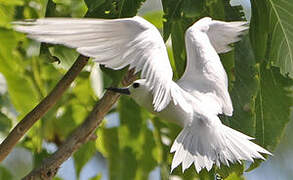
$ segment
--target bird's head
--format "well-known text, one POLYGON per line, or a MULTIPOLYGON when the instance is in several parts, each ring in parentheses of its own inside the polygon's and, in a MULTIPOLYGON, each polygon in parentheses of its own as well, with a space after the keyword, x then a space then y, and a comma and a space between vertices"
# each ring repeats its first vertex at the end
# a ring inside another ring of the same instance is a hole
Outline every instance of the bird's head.
POLYGON ((125 88, 115 88, 111 87, 106 89, 117 93, 128 95, 131 97, 140 105, 148 108, 148 106, 152 107, 152 95, 150 87, 146 81, 145 79, 141 79, 134 81, 131 85, 125 88))

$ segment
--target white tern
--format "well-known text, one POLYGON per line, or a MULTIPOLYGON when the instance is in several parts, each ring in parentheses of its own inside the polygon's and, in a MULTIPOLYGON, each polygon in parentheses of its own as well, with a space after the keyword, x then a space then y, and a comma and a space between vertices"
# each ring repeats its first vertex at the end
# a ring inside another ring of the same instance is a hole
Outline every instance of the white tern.
POLYGON ((48 18, 25 22, 24 21, 14 22, 15 30, 26 33, 28 37, 38 41, 63 45, 74 48, 81 54, 92 58, 97 62, 113 69, 120 69, 129 65, 129 69, 135 68, 136 72, 141 72, 141 79, 137 80, 127 88, 108 88, 113 91, 128 94, 140 105, 162 118, 179 124, 183 129, 175 140, 171 148, 171 152, 175 152, 171 167, 171 171, 182 163, 182 172, 194 164, 198 173, 205 167, 208 171, 215 165, 220 166, 221 163, 227 165, 245 160, 254 162, 254 158, 265 159, 260 153, 271 154, 270 152, 250 141, 252 138, 221 123, 218 114, 232 115, 233 109, 228 89, 228 82, 226 73, 222 65, 218 54, 227 52, 232 49, 230 44, 239 41, 241 36, 248 28, 245 22, 226 22, 213 20, 207 17, 201 19, 188 28, 185 34, 187 61, 186 69, 182 77, 176 83, 172 79, 173 73, 169 61, 166 47, 160 33, 152 24, 140 17, 136 16, 132 18, 127 18, 107 20, 101 19, 48 18))

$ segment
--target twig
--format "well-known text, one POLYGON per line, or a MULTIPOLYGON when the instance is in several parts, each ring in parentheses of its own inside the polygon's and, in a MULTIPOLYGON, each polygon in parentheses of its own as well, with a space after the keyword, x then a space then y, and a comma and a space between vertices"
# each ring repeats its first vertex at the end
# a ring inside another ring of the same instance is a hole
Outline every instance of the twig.
POLYGON ((17 143, 23 136, 33 125, 36 121, 43 117, 46 112, 57 102, 65 91, 73 81, 87 63, 88 61, 88 57, 82 56, 80 55, 72 66, 49 94, 31 111, 17 124, 5 139, 0 145, 0 162, 6 158, 6 157, 17 143))
MULTIPOLYGON (((103 97, 97 103, 94 107, 92 111, 82 124, 76 128, 63 144, 60 147, 60 148, 47 159, 45 159, 40 167, 33 170, 25 177, 24 176, 23 180, 46 179, 52 179, 56 174, 61 164, 65 161, 83 144, 90 140, 94 136, 92 136, 95 131, 95 129, 99 126, 102 121, 104 117, 111 108, 113 104, 117 101, 120 95, 111 91, 107 91, 103 97)), ((135 78, 133 71, 129 71, 124 81, 126 85, 130 84, 135 78)))

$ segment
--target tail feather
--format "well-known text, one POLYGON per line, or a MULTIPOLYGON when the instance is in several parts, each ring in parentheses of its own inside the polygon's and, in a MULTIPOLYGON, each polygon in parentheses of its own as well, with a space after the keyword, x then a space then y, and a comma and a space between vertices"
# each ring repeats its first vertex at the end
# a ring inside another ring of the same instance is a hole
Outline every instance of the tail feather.
POLYGON ((214 164, 218 166, 222 164, 229 166, 231 162, 232 163, 241 162, 241 160, 245 160, 253 162, 255 158, 261 159, 265 159, 260 153, 272 155, 266 150, 258 145, 250 141, 253 138, 243 134, 224 125, 220 124, 219 126, 211 128, 210 126, 202 126, 197 128, 190 126, 186 126, 180 133, 174 142, 171 148, 171 153, 175 152, 171 167, 171 172, 178 166, 182 163, 182 170, 183 172, 193 164, 195 165, 195 168, 198 173, 205 168, 210 171, 214 164))

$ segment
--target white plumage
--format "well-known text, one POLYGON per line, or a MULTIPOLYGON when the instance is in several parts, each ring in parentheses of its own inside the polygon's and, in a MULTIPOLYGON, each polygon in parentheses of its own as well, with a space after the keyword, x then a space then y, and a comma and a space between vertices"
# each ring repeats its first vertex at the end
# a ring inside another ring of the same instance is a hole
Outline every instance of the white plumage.
POLYGON ((96 61, 112 69, 120 69, 128 65, 137 71, 141 71, 141 79, 136 81, 128 88, 131 96, 137 103, 145 107, 150 111, 165 119, 181 125, 183 129, 172 145, 171 152, 176 152, 171 166, 172 170, 182 163, 182 171, 194 164, 196 171, 200 172, 203 168, 210 170, 215 163, 219 167, 221 163, 227 165, 244 160, 252 161, 256 158, 264 159, 261 153, 270 154, 268 151, 250 141, 252 138, 222 124, 217 115, 222 113, 231 116, 233 112, 233 106, 228 91, 228 81, 226 73, 221 63, 218 53, 226 53, 232 49, 230 44, 239 41, 240 37, 247 29, 246 22, 228 22, 216 21, 209 18, 202 18, 187 30, 185 36, 187 55, 187 67, 182 77, 176 82, 172 81, 173 75, 164 43, 157 29, 147 21, 139 17, 109 20, 97 19, 79 19, 59 18, 41 19, 31 22, 14 22, 14 28, 18 31, 27 33, 30 38, 49 43, 65 45, 74 48, 83 55, 91 57, 96 61))
POLYGON ((151 88, 154 94, 153 103, 156 111, 161 111, 168 104, 171 99, 171 92, 169 85, 172 80, 173 73, 169 63, 168 56, 164 42, 161 37, 159 31, 151 24, 142 18, 138 17, 110 20, 96 19, 76 19, 56 18, 38 19, 32 22, 14 22, 15 26, 15 30, 22 32, 27 33, 28 37, 38 41, 56 44, 62 44, 76 49, 79 53, 95 59, 93 60, 113 69, 121 69, 128 65, 137 71, 141 71, 141 77, 147 79, 152 84, 151 88))

